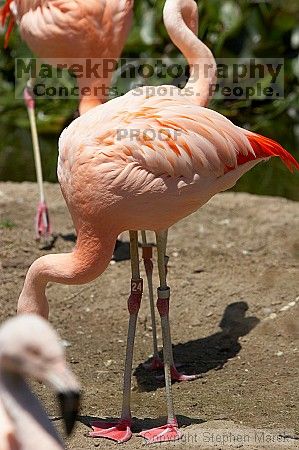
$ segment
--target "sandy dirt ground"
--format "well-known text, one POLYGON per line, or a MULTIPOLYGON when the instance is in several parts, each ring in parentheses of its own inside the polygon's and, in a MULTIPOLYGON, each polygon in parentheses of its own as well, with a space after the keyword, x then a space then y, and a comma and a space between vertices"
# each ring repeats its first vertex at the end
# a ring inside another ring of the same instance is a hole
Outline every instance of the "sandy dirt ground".
MULTIPOLYGON (((279 198, 257 197, 246 194, 225 193, 216 197, 197 213, 174 226, 169 235, 169 284, 172 290, 171 318, 175 360, 182 362, 185 373, 200 373, 202 377, 190 383, 175 383, 173 387, 176 412, 185 437, 179 442, 160 445, 168 449, 210 448, 224 449, 232 447, 245 449, 299 448, 298 408, 299 298, 299 204, 279 198)), ((50 319, 64 341, 69 362, 83 384, 83 400, 80 420, 73 435, 66 444, 69 450, 111 449, 117 446, 111 442, 87 437, 89 418, 117 417, 120 409, 125 348, 128 317, 126 307, 130 284, 130 262, 112 263, 103 275, 90 285, 69 287, 50 284, 47 291, 51 310, 50 319)), ((13 315, 27 269, 36 258, 48 252, 71 251, 74 245, 74 233, 71 220, 57 185, 45 185, 56 237, 52 250, 40 249, 34 240, 33 219, 37 197, 35 184, 0 183, 0 224, 1 254, 0 321, 13 315)), ((143 369, 142 363, 148 360, 151 350, 151 326, 147 292, 145 292, 137 327, 132 387, 132 411, 134 418, 134 436, 124 447, 129 450, 144 448, 143 440, 137 436, 138 431, 164 422, 166 412, 163 382, 143 369)), ((34 382, 33 387, 41 398, 50 416, 57 416, 55 423, 61 429, 58 408, 53 393, 34 382)), ((161 332, 158 326, 160 344, 161 332)))

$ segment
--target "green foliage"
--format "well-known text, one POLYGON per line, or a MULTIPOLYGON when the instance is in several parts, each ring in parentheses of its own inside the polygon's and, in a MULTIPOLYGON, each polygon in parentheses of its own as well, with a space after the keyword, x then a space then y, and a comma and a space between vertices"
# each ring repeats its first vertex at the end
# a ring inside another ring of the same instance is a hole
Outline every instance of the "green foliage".
MULTIPOLYGON (((226 116, 236 124, 268 136, 278 141, 298 159, 299 127, 299 55, 299 29, 298 25, 299 5, 297 0, 280 1, 246 0, 205 0, 199 2, 200 17, 199 26, 199 37, 210 47, 217 58, 253 57, 258 58, 284 58, 285 65, 284 70, 284 99, 213 100, 209 106, 226 116)), ((8 49, 1 51, 0 68, 0 130, 2 138, 0 145, 0 179, 19 181, 35 179, 28 120, 26 110, 22 99, 15 99, 14 72, 14 57, 29 57, 31 53, 15 31, 12 35, 8 49)), ((162 15, 164 0, 136 0, 134 10, 134 25, 123 53, 123 58, 173 58, 182 56, 170 41, 163 24, 162 15)), ((56 181, 57 140, 62 129, 73 118, 77 105, 76 100, 37 100, 38 121, 45 178, 50 181, 56 181)), ((279 195, 299 201, 299 174, 291 175, 283 165, 275 159, 265 164, 261 164, 243 177, 236 186, 237 190, 260 194, 279 195)), ((131 88, 130 81, 118 79, 116 83, 119 89, 126 91, 131 88)), ((63 83, 68 85, 75 82, 68 74, 64 74, 63 83)), ((0 48, 3 44, 3 36, 0 36, 0 48)), ((162 81, 156 79, 157 85, 162 81)), ((172 80, 163 80, 164 83, 172 80)))

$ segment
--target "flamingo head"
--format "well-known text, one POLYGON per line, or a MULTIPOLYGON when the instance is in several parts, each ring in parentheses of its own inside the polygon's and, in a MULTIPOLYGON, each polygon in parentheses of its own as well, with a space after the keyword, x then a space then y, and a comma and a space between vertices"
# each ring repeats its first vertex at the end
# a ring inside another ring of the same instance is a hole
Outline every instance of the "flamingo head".
POLYGON ((12 376, 19 377, 30 377, 44 383, 53 389, 57 393, 66 427, 67 434, 71 433, 76 419, 79 407, 80 387, 78 382, 66 363, 64 350, 61 344, 58 336, 47 321, 36 315, 30 314, 24 314, 8 320, 0 329, 0 370, 7 372, 12 376))

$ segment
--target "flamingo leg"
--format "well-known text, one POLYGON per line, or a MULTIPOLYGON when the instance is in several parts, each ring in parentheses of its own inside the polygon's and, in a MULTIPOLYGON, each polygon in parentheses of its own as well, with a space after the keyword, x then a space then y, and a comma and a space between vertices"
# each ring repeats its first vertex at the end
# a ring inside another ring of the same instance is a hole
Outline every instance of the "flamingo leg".
POLYGON ((147 243, 146 231, 141 231, 142 239, 142 256, 144 264, 147 280, 149 296, 150 303, 151 319, 152 328, 153 350, 153 356, 151 362, 147 364, 145 362, 144 365, 145 369, 150 370, 162 369, 164 367, 163 362, 159 357, 159 353, 157 339, 156 319, 155 314, 155 309, 153 289, 153 263, 152 259, 153 255, 153 249, 152 245, 147 243))
POLYGON ((122 411, 120 420, 115 422, 109 423, 102 421, 92 422, 93 431, 89 435, 95 438, 106 438, 121 443, 128 441, 132 437, 131 425, 132 425, 130 404, 131 402, 131 379, 133 359, 133 352, 137 320, 143 289, 143 281, 140 277, 139 265, 138 242, 138 232, 130 231, 130 240, 131 262, 132 271, 131 288, 131 293, 128 300, 129 320, 124 376, 123 393, 122 411))
MULTIPOLYGON (((181 364, 176 364, 175 366, 172 349, 171 351, 171 370, 170 368, 171 374, 171 379, 174 381, 180 381, 178 382, 187 381, 192 381, 200 377, 201 376, 196 374, 188 375, 187 375, 178 371, 177 367, 181 366, 181 364)), ((167 275, 169 258, 166 254, 167 245, 168 233, 168 228, 164 233, 163 239, 161 239, 162 250, 164 255, 165 273, 166 277, 167 275)), ((157 376, 158 380, 161 376, 157 376)))
POLYGON ((171 380, 171 367, 173 363, 172 347, 170 330, 169 315, 169 307, 170 289, 167 285, 166 280, 165 253, 166 248, 167 232, 157 232, 156 235, 157 239, 158 261, 158 265, 160 284, 158 291, 157 307, 160 315, 161 321, 163 341, 164 373, 165 371, 165 386, 166 392, 168 417, 166 425, 141 432, 140 435, 147 440, 147 443, 156 443, 168 441, 174 441, 180 439, 182 435, 178 428, 178 425, 174 410, 171 380))
MULTIPOLYGON (((142 241, 143 259, 147 278, 150 302, 152 327, 153 343, 153 357, 150 363, 145 363, 144 366, 146 370, 153 370, 162 369, 164 366, 163 362, 159 356, 158 352, 157 337, 156 327, 155 310, 153 295, 153 283, 152 279, 153 275, 152 250, 152 246, 147 243, 146 232, 142 230, 142 241)), ((175 365, 172 353, 171 355, 171 377, 173 381, 192 381, 195 379, 199 378, 199 375, 187 375, 178 371, 179 364, 175 365)), ((162 251, 164 255, 165 275, 167 276, 169 258, 166 253, 168 234, 168 229, 164 233, 164 238, 162 244, 162 251)), ((156 379, 163 379, 164 375, 156 375, 156 379)))
POLYGON ((39 239, 42 237, 47 239, 51 233, 51 229, 48 210, 45 198, 43 183, 43 179, 41 161, 40 150, 37 130, 35 114, 35 101, 32 87, 35 81, 31 78, 28 82, 24 90, 24 100, 27 108, 30 124, 32 139, 36 172, 37 181, 39 193, 40 200, 37 208, 36 219, 36 238, 39 239))

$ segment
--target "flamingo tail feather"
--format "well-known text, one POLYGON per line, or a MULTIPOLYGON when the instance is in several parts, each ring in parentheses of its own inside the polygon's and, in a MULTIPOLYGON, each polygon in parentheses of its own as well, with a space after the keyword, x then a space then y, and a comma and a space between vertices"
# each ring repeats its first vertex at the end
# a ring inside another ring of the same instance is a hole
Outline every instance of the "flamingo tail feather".
POLYGON ((241 154, 238 155, 238 165, 246 162, 252 160, 259 158, 264 158, 278 156, 292 173, 295 169, 299 170, 299 164, 297 160, 286 150, 278 143, 271 139, 255 133, 245 134, 254 152, 247 155, 246 156, 241 154))
POLYGON ((14 26, 15 22, 14 18, 11 13, 10 6, 13 0, 6 0, 5 4, 4 5, 0 10, 0 22, 3 28, 8 18, 8 26, 5 34, 4 47, 5 48, 7 48, 10 36, 14 26))

